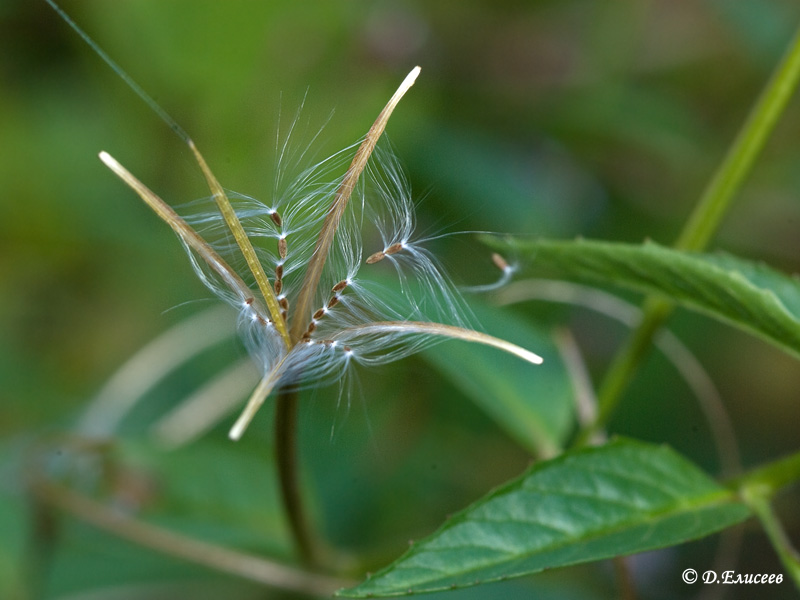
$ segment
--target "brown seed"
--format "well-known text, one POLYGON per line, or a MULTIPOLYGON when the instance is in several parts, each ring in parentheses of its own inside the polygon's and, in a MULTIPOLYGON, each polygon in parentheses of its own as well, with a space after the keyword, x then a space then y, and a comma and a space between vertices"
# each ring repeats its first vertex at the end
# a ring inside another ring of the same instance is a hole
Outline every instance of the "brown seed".
POLYGON ((323 317, 325 313, 325 309, 321 308, 315 312, 312 318, 315 320, 319 320, 323 317))
POLYGON ((285 324, 287 322, 288 318, 288 312, 287 310, 283 310, 281 313, 281 316, 285 324))
POLYGON ((338 304, 340 300, 338 295, 334 295, 330 300, 327 305, 327 308, 332 308, 338 304))
POLYGON ((502 271, 508 270, 509 265, 501 255, 497 253, 492 253, 492 260, 497 267, 502 271))
POLYGON ((285 237, 281 237, 278 241, 278 248, 279 256, 283 259, 285 259, 287 255, 287 243, 285 237))
POLYGON ((385 258, 386 254, 382 251, 373 254, 367 258, 365 262, 368 264, 372 264, 377 262, 385 258))
POLYGON ((272 211, 274 212, 270 213, 270 217, 275 224, 279 227, 283 226, 282 225, 282 220, 280 216, 277 212, 278 211, 272 211))
POLYGON ((289 306, 288 298, 284 297, 279 299, 279 304, 283 310, 288 310, 289 306))
POLYGON ((276 294, 280 294, 282 290, 283 284, 282 280, 278 279, 275 282, 274 286, 274 290, 276 294))
POLYGON ((306 332, 310 338, 310 334, 315 330, 317 326, 315 322, 313 320, 309 325, 306 332))
POLYGON ((348 282, 346 280, 342 280, 333 287, 332 290, 333 293, 336 293, 342 290, 348 286, 348 282))
POLYGON ((284 271, 283 265, 281 264, 277 266, 276 265, 275 274, 276 278, 278 279, 282 279, 284 271))
POLYGON ((250 297, 246 299, 245 302, 246 305, 250 305, 254 302, 254 298, 252 297, 250 297))
POLYGON ((404 246, 400 243, 395 243, 390 246, 384 251, 386 255, 391 255, 396 253, 402 250, 404 246))

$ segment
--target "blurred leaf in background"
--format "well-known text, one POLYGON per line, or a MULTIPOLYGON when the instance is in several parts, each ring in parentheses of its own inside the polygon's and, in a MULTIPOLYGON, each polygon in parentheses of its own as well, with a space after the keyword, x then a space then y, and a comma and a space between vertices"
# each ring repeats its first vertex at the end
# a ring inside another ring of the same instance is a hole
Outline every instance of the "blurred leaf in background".
MULTIPOLYGON (((275 173, 275 146, 303 105, 293 136, 309 139, 324 125, 314 157, 320 159, 358 140, 398 81, 416 63, 423 75, 386 130, 420 197, 420 231, 471 230, 566 238, 582 235, 619 241, 671 243, 800 18, 800 8, 790 0, 477 2, 289 2, 183 0, 63 1, 63 8, 193 136, 225 188, 269 198, 275 173)), ((199 284, 173 235, 97 159, 98 151, 109 151, 174 207, 208 194, 189 151, 42 1, 6 0, 0 6, 0 386, 3 486, 0 492, 0 597, 22 598, 33 508, 24 494, 24 460, 29 442, 44 433, 67 431, 115 369, 161 331, 216 303, 199 284)), ((316 516, 330 542, 358 554, 376 569, 398 555, 409 538, 427 534, 452 513, 524 470, 530 449, 470 399, 476 381, 440 364, 433 370, 425 357, 408 359, 386 371, 358 373, 349 396, 325 389, 306 395, 301 412, 301 443, 316 516)), ((154 485, 143 516, 201 537, 281 556, 285 539, 274 508, 267 413, 256 420, 257 435, 245 444, 228 448, 223 422, 205 438, 172 454, 153 445, 146 426, 213 375, 220 361, 244 355, 233 336, 151 391, 127 423, 117 458, 154 485)), ((706 366, 721 390, 741 440, 745 465, 796 447, 797 365, 767 345, 695 315, 681 312, 671 324, 706 366)), ((166 559, 68 519, 43 585, 45 597, 177 597, 266 597, 261 588, 166 559)), ((794 272, 800 263, 800 146, 796 141, 800 115, 796 98, 717 237, 717 247, 794 272)), ((705 427, 669 366, 657 360, 648 362, 611 428, 642 439, 671 442, 701 465, 717 464, 705 427)), ((620 328, 585 312, 532 302, 480 320, 488 328, 518 317, 547 335, 555 324, 573 329, 592 375, 600 375, 621 336, 620 328)), ((453 597, 614 598, 612 575, 592 565, 492 588, 453 593, 453 597)), ((712 539, 632 560, 643 598, 692 591, 679 582, 680 564, 709 569, 716 550, 712 539)), ((436 248, 460 284, 477 285, 497 277, 488 258, 465 261, 458 243, 436 248)), ((780 569, 763 540, 754 534, 741 558, 741 571, 770 572, 780 569)), ((554 444, 568 434, 563 411, 549 414, 554 444)), ((453 354, 465 357, 472 349, 453 346, 453 354)), ((742 587, 729 597, 747 597, 742 587)))

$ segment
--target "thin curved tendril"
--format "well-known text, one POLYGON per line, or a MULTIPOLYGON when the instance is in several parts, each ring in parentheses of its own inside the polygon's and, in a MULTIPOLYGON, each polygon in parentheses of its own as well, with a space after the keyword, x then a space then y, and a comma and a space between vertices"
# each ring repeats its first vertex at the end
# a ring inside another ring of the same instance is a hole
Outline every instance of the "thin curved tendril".
MULTIPOLYGON (((717 451, 724 474, 732 474, 741 470, 740 454, 732 421, 716 387, 700 362, 682 342, 668 330, 663 330, 655 340, 655 344, 675 367, 695 394, 701 409, 705 414, 717 451)), ((531 300, 542 300, 583 306, 612 318, 632 328, 636 326, 641 317, 640 309, 604 291, 571 282, 541 279, 530 279, 511 284, 495 297, 500 306, 531 300)))
POLYGON ((376 119, 356 153, 351 164, 340 185, 322 227, 298 297, 291 329, 291 339, 296 342, 304 333, 311 310, 311 304, 316 292, 328 254, 341 218, 354 188, 374 149, 393 111, 404 95, 413 84, 420 72, 420 67, 415 67, 407 76, 376 119))

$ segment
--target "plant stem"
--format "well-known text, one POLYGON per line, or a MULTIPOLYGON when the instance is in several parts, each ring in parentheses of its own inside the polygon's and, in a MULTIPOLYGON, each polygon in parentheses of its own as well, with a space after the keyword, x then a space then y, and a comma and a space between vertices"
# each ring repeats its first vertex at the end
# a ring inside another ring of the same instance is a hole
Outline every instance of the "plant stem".
POLYGON ((794 581, 796 586, 800 589, 800 555, 792 545, 771 505, 771 500, 775 493, 783 487, 800 480, 800 451, 787 457, 774 461, 727 482, 729 487, 737 490, 744 501, 751 508, 758 518, 778 556, 789 575, 794 581))
POLYGON ((732 480, 728 483, 729 487, 740 489, 760 489, 762 494, 766 493, 771 495, 781 488, 800 479, 800 451, 784 458, 769 463, 732 480))
POLYGON ((57 483, 39 477, 33 484, 33 490, 39 499, 86 522, 120 537, 171 556, 206 566, 213 569, 279 588, 313 596, 328 596, 337 589, 351 585, 348 581, 290 567, 254 555, 195 539, 131 517, 57 483))
POLYGON ((298 391, 281 390, 276 399, 275 434, 275 454, 277 463, 282 503, 299 558, 308 567, 318 566, 318 554, 311 535, 306 512, 299 489, 297 450, 297 425, 298 391))
POLYGON ((771 505, 771 499, 778 490, 786 485, 800 480, 800 452, 794 454, 761 467, 729 482, 730 486, 738 489, 741 496, 759 519, 770 541, 789 575, 794 581, 796 586, 800 589, 800 556, 789 540, 771 505))
POLYGON ((582 446, 589 442, 597 432, 603 429, 621 400, 624 391, 641 361, 649 350, 653 338, 671 312, 673 307, 671 303, 662 299, 649 298, 645 303, 639 325, 632 333, 623 347, 616 356, 604 378, 598 393, 598 413, 595 421, 580 430, 574 442, 574 446, 582 446))
MULTIPOLYGON (((706 246, 717 229, 734 196, 749 172, 788 102, 800 79, 800 27, 784 55, 751 111, 724 159, 709 182, 699 201, 675 244, 676 248, 689 251, 700 251, 706 246)), ((577 435, 575 445, 583 445, 590 439, 593 433, 605 427, 644 356, 648 353, 653 338, 672 311, 674 305, 662 299, 649 298, 645 303, 643 315, 639 325, 616 355, 602 384, 598 396, 599 409, 597 421, 577 435)))
POLYGON ((767 535, 781 562, 786 569, 790 577, 794 580, 796 587, 800 590, 800 556, 792 546, 782 526, 772 508, 769 498, 755 495, 747 502, 759 519, 767 535))
POLYGON ((799 27, 784 55, 751 111, 724 159, 707 186, 675 245, 677 249, 699 251, 705 247, 715 232, 732 199, 750 170, 797 86, 800 75, 800 29, 799 27))

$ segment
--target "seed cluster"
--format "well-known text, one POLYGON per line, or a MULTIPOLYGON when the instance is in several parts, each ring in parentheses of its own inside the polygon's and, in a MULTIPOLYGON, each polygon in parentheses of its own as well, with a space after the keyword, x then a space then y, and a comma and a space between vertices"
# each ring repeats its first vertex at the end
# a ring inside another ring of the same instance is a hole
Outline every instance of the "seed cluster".
MULTIPOLYGON (((294 183, 278 192, 271 207, 254 199, 237 195, 231 197, 244 203, 235 208, 190 138, 185 138, 205 176, 218 210, 193 216, 194 223, 202 225, 213 239, 207 241, 182 217, 105 152, 100 158, 176 232, 189 251, 195 271, 209 288, 240 311, 240 326, 245 344, 262 371, 262 378, 228 435, 237 440, 273 389, 297 386, 304 382, 340 381, 352 361, 369 366, 384 363, 407 356, 440 339, 454 338, 495 347, 536 365, 542 359, 525 349, 470 328, 460 293, 444 274, 435 257, 415 234, 414 206, 407 181, 392 153, 377 152, 378 167, 367 165, 392 111, 419 72, 418 67, 411 72, 373 124, 341 179, 326 179, 337 155, 303 171, 294 183), (395 265, 398 278, 394 289, 358 275, 360 266, 388 259, 395 265), (362 259, 362 226, 374 226, 384 243, 385 248, 362 259), (277 241, 277 248, 254 247, 252 242, 266 237, 277 241), (239 261, 244 257, 247 269, 242 276, 223 256, 239 261), (320 304, 320 281, 336 282, 320 304), (353 192, 359 197, 352 207, 347 206, 353 192), (359 174, 365 172, 365 185, 360 185, 359 174), (273 269, 271 282, 264 261, 273 269), (294 317, 290 318, 290 298, 294 317)), ((512 271, 499 255, 492 259, 504 273, 512 271)))
POLYGON ((343 280, 334 285, 331 291, 331 295, 326 305, 320 308, 314 313, 310 322, 305 332, 301 338, 305 340, 308 340, 316 329, 319 320, 323 318, 326 314, 340 302, 341 294, 349 284, 348 280, 343 280))

